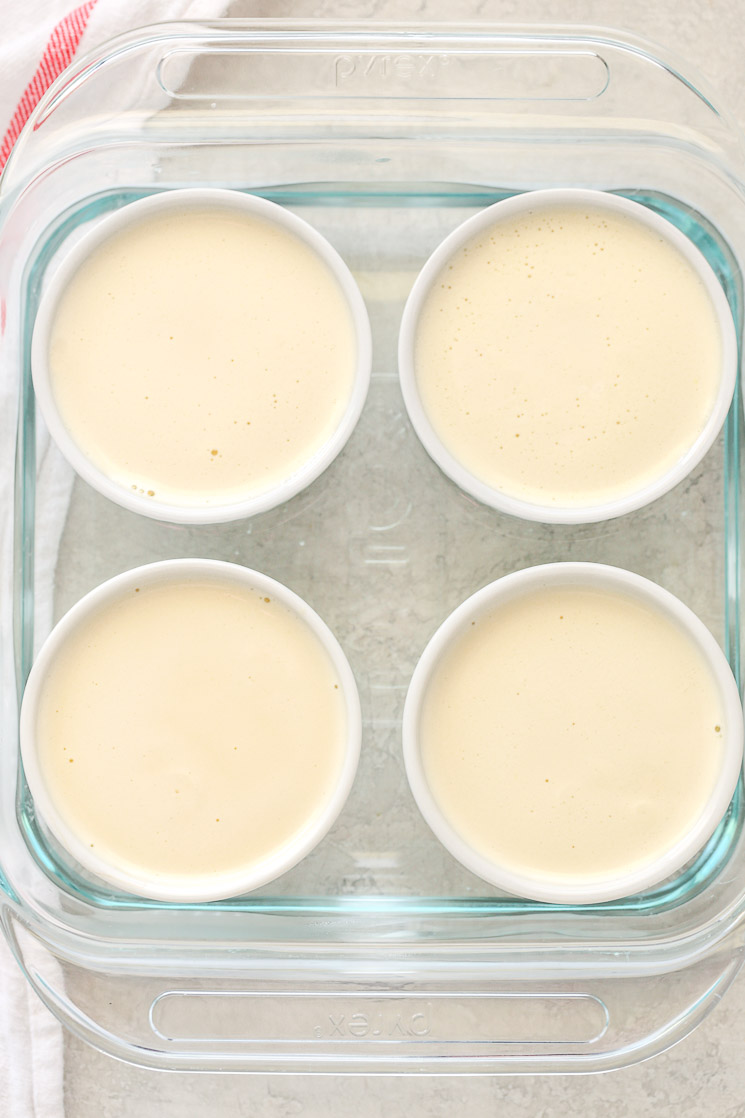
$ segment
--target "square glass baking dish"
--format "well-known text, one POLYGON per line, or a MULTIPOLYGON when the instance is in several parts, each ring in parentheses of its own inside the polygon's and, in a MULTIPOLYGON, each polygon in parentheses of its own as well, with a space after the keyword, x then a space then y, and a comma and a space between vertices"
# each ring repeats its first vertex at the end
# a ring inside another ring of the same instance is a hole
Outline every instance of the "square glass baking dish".
POLYGON ((16 146, 0 185, 0 280, 3 374, 14 385, 2 447, 2 740, 0 744, 0 894, 4 930, 30 981, 53 1011, 76 1033, 114 1055, 153 1067, 268 1071, 475 1073, 605 1070, 649 1056, 684 1036, 716 1003, 740 966, 745 889, 742 790, 704 851, 680 874, 649 893, 594 907, 550 906, 505 896, 462 870, 431 835, 408 792, 400 751, 400 720, 408 679, 427 639, 451 609, 479 587, 508 571, 555 559, 593 560, 623 566, 656 580, 688 602, 720 640, 740 681, 741 389, 718 442, 686 482, 644 510, 605 524, 568 527, 523 523, 476 504, 439 473, 409 427, 397 383, 396 342, 401 309, 416 273, 437 242, 468 215, 508 194, 537 187, 576 185, 619 191, 666 215, 698 244, 720 277, 741 334, 745 214, 741 138, 692 77, 641 43, 593 30, 518 31, 227 21, 153 26, 114 40, 66 71, 43 99, 16 146), (326 840, 297 867, 263 890, 228 902, 178 907, 125 896, 84 874, 39 825, 18 764, 17 709, 32 658, 55 619, 90 588, 119 571, 155 559, 188 555, 222 558, 262 570, 300 592, 331 626, 348 654, 360 687, 365 727, 360 771, 347 807, 326 840), (156 523, 116 507, 71 475, 36 416, 29 366, 30 337, 41 285, 60 248, 110 210, 156 190, 212 184, 252 191, 296 210, 328 237, 355 272, 371 313, 374 343, 373 381, 361 421, 342 455, 312 486, 284 506, 248 521, 194 529, 156 523))

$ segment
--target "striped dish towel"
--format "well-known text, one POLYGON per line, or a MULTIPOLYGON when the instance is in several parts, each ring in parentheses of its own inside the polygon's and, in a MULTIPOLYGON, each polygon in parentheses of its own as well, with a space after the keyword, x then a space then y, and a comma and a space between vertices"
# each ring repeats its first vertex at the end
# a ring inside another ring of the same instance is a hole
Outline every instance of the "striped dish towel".
MULTIPOLYGON (((40 97, 74 57, 118 34, 150 23, 184 19, 208 20, 224 15, 229 0, 110 0, 91 0, 72 8, 70 0, 2 0, 3 30, 0 50, 0 172, 14 144, 40 97)), ((63 1079, 63 1038, 61 1028, 29 987, 0 935, 0 1115, 9 1118, 64 1118, 63 1079)), ((17 375, 6 361, 0 371, 0 437, 13 439, 15 418, 9 405, 10 385, 1 378, 17 375)), ((0 478, 0 500, 10 499, 9 479, 0 478)), ((50 546, 47 561, 53 564, 56 548, 50 546)), ((66 510, 60 509, 60 531, 66 510)))
MULTIPOLYGON (((18 98, 0 145, 0 172, 4 167, 12 147, 36 104, 52 82, 73 59, 98 0, 90 1, 62 15, 56 22, 47 20, 47 28, 34 10, 36 4, 23 5, 18 17, 18 24, 28 24, 31 16, 31 27, 15 28, 11 22, 9 26, 9 40, 0 53, 3 63, 0 73, 0 108, 5 116, 6 107, 10 105, 30 67, 32 58, 39 60, 18 98)), ((45 2, 42 6, 48 14, 53 6, 45 2)))

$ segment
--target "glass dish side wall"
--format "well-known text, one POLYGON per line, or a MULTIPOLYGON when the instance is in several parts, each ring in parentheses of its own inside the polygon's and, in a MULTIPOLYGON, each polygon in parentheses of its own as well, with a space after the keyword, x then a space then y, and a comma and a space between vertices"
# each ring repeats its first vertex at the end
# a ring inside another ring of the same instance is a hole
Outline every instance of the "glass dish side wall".
MULTIPOLYGON (((368 468, 370 447, 405 454, 408 478, 432 491, 451 513, 427 539, 440 556, 458 548, 466 533, 476 557, 467 579, 478 585, 510 568, 543 558, 599 558, 641 570, 681 593, 726 645, 736 667, 739 613, 738 451, 741 421, 738 406, 717 449, 685 488, 634 518, 598 530, 562 532, 516 524, 464 501, 431 467, 402 424, 394 361, 397 317, 408 284, 431 246, 464 216, 504 193, 525 187, 571 183, 643 193, 704 242, 720 270, 739 322, 742 201, 735 142, 724 122, 686 84, 636 49, 587 39, 441 35, 433 53, 430 38, 349 31, 329 41, 319 32, 160 30, 150 41, 131 38, 50 98, 39 127, 25 136, 4 182, 5 222, 1 266, 7 301, 6 355, 25 346, 44 265, 54 241, 83 219, 150 189, 208 182, 254 190, 294 206, 335 240, 366 286, 375 313, 379 365, 356 451, 276 519, 261 519, 222 535, 169 533, 122 518, 78 484, 53 561, 56 614, 113 570, 164 554, 218 554, 263 566, 312 598, 327 572, 305 538, 317 517, 336 512, 339 556, 365 570, 377 597, 393 590, 400 596, 401 557, 411 562, 410 539, 420 529, 413 514, 392 503, 392 478, 368 468), (267 95, 267 75, 292 56, 292 87, 267 95), (137 101, 114 104, 133 65, 147 79, 137 85, 137 101), (706 548, 686 529, 691 508, 707 516, 706 548), (348 505, 346 485, 363 495, 353 525, 338 515, 348 505), (360 238, 363 220, 375 216, 386 238, 360 238), (127 540, 126 550, 100 547, 100 540, 127 540), (281 554, 269 542, 278 532, 288 545, 281 554), (100 74, 108 70, 105 96, 96 97, 100 74)), ((78 982, 69 971, 68 989, 105 982, 107 974, 219 973, 219 989, 246 992, 246 974, 260 960, 265 985, 272 959, 286 965, 289 950, 309 965, 297 987, 348 980, 365 997, 366 979, 427 989, 424 975, 467 966, 481 988, 508 975, 650 973, 702 956, 740 918, 742 845, 739 843, 740 805, 682 895, 604 907, 601 911, 558 911, 492 896, 481 884, 451 873, 425 834, 417 858, 402 857, 408 833, 371 832, 367 855, 394 839, 394 866, 325 861, 282 883, 283 892, 175 916, 166 910, 92 893, 76 880, 59 889, 30 856, 20 828, 27 828, 33 848, 33 816, 26 801, 16 816, 14 749, 3 748, 2 857, 12 907, 57 953, 80 959, 82 935, 86 945, 78 982)), ((396 766, 396 729, 403 689, 418 648, 465 589, 441 567, 419 568, 426 607, 404 642, 396 638, 397 618, 373 613, 363 621, 385 625, 395 648, 395 671, 375 662, 364 628, 349 623, 348 599, 331 593, 322 599, 326 618, 338 631, 364 678, 370 724, 377 727, 357 813, 367 810, 365 786, 389 796, 388 811, 406 799, 396 766)), ((48 580, 33 587, 32 525, 48 528, 43 462, 37 486, 27 381, 20 424, 15 645, 21 678, 52 619, 48 580)), ((160 1062, 195 1061, 196 1036, 170 1027, 178 1035, 155 1043, 160 1062)), ((607 1029, 561 1064, 609 1066, 607 1029)), ((453 1067, 453 1047, 418 1052, 412 1030, 398 1038, 414 1061, 453 1067)), ((715 990, 730 972, 732 944, 708 972, 715 990)), ((334 1050, 326 1036, 306 1053, 309 1064, 334 1050)), ((14 708, 4 710, 4 739, 14 743, 14 708)), ((241 1060, 257 1061, 257 1042, 241 1047, 241 1060)), ((694 1001, 700 1007, 710 1004, 701 987, 694 1001)), ((212 1037, 216 1053, 231 1039, 212 1037)), ((344 587, 344 569, 330 573, 344 587)))

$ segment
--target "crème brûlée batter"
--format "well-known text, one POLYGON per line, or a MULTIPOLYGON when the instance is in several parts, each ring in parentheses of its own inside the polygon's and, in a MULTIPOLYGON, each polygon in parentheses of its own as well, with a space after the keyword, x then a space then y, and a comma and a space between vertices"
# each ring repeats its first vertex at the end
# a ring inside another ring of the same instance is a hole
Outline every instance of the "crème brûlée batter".
POLYGON ((312 630, 287 606, 258 591, 207 579, 179 579, 133 588, 88 618, 60 647, 41 689, 36 727, 38 761, 49 796, 63 822, 95 856, 124 871, 154 880, 205 877, 241 871, 281 851, 315 821, 337 787, 346 749, 347 717, 342 687, 330 657, 312 630))
POLYGON ((568 586, 539 589, 497 606, 470 624, 440 658, 427 687, 421 712, 420 743, 423 771, 434 800, 454 831, 479 853, 499 865, 524 875, 569 882, 586 882, 625 873, 650 863, 686 836, 708 802, 721 768, 726 730, 721 696, 710 668, 689 636, 663 613, 621 592, 568 586))
POLYGON ((433 430, 449 453, 477 479, 515 498, 540 505, 585 506, 621 499, 663 476, 696 441, 712 411, 721 377, 722 343, 714 304, 698 274, 679 250, 656 231, 626 215, 601 208, 555 205, 498 220, 455 252, 436 279, 423 305, 415 339, 415 371, 418 393, 433 430))
POLYGON ((221 209, 189 208, 141 218, 101 243, 80 266, 59 301, 51 329, 48 358, 51 385, 60 415, 74 441, 100 470, 123 487, 162 503, 210 506, 229 503, 261 493, 289 477, 323 447, 338 426, 351 396, 356 366, 356 336, 351 312, 338 280, 310 246, 288 230, 256 215, 221 209))

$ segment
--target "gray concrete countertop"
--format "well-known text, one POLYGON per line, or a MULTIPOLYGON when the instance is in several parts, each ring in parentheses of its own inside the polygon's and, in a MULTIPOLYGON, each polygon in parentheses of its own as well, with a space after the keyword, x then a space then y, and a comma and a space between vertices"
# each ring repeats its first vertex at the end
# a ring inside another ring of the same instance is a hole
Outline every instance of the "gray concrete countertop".
MULTIPOLYGON (((71 1037, 66 1038, 66 1118, 206 1118, 244 1115, 253 1118, 282 1118, 293 1115, 355 1114, 359 1118, 401 1114, 438 1118, 467 1112, 475 1118, 493 1114, 503 1118, 551 1118, 567 1115, 643 1118, 705 1118, 745 1118, 745 975, 741 975, 716 1009, 695 1032, 671 1050, 643 1064, 598 1076, 427 1078, 354 1078, 177 1074, 147 1071, 111 1060, 71 1037)), ((742 80, 745 37, 745 0, 559 0, 373 0, 231 0, 231 16, 464 22, 470 20, 535 27, 542 24, 591 25, 631 32, 665 48, 700 72, 745 133, 745 84, 742 80)))

